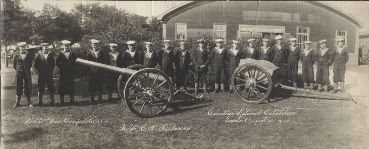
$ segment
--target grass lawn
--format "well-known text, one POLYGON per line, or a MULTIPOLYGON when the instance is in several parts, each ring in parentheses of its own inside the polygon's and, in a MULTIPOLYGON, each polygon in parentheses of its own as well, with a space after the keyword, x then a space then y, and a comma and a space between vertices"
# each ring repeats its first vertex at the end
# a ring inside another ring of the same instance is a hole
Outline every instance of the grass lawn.
MULTIPOLYGON (((234 94, 223 93, 206 95, 212 102, 192 104, 186 101, 185 96, 175 97, 181 106, 175 110, 169 108, 163 116, 151 118, 139 118, 129 111, 124 102, 105 102, 92 105, 88 103, 89 98, 86 93, 87 88, 84 83, 77 85, 77 104, 53 107, 48 106, 31 108, 27 106, 13 108, 15 97, 13 72, 2 73, 2 77, 7 79, 2 80, 2 113, 2 148, 112 148, 239 148, 279 148, 283 149, 290 148, 324 149, 329 148, 365 148, 369 147, 368 110, 369 104, 360 100, 358 104, 349 101, 329 100, 278 96, 272 99, 274 102, 266 104, 251 104, 245 103, 234 94)), ((22 104, 27 103, 22 99, 22 104)), ((36 102, 36 96, 32 99, 36 102)))

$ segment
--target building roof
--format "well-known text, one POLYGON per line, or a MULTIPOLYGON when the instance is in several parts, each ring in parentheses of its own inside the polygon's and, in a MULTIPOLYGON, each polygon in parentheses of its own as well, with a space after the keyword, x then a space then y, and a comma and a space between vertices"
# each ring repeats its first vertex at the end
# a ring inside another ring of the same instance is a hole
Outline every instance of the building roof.
MULTIPOLYGON (((158 16, 157 15, 157 19, 162 21, 165 22, 183 12, 196 7, 209 3, 213 2, 215 1, 186 1, 166 11, 158 16)), ((326 2, 312 1, 301 1, 299 2, 308 3, 330 11, 341 16, 342 17, 348 20, 360 28, 366 25, 361 21, 354 17, 353 15, 349 14, 334 6, 333 5, 326 2)))

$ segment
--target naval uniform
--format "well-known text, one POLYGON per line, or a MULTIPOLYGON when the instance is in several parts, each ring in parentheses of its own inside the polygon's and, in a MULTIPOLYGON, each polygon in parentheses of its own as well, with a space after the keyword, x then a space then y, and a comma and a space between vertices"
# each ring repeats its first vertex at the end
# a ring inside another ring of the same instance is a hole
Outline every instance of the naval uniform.
POLYGON ((38 73, 38 90, 40 94, 44 93, 45 89, 45 83, 50 93, 53 93, 54 91, 53 72, 54 69, 56 64, 55 63, 55 57, 53 52, 46 54, 41 53, 36 56, 34 66, 38 73))
POLYGON ((151 68, 155 68, 156 67, 158 63, 159 57, 157 53, 153 51, 149 52, 150 51, 145 51, 144 54, 144 63, 145 67, 151 68))
POLYGON ((332 52, 327 48, 326 47, 326 51, 322 51, 321 49, 317 51, 316 57, 317 69, 316 78, 316 82, 319 84, 325 85, 329 85, 330 84, 329 75, 329 66, 333 63, 332 52))
MULTIPOLYGON (((110 93, 114 91, 117 91, 117 84, 118 78, 120 74, 116 72, 108 71, 107 70, 105 77, 106 75, 107 85, 107 89, 109 93, 110 91, 110 93)), ((117 64, 119 52, 109 52, 108 56, 109 58, 109 65, 113 66, 117 66, 117 64)))
POLYGON ((286 68, 288 56, 288 52, 287 48, 283 45, 279 46, 278 45, 274 45, 272 48, 273 53, 273 57, 272 62, 275 66, 279 67, 273 74, 274 80, 279 81, 279 83, 284 82, 284 81, 286 77, 286 68))
POLYGON ((214 74, 214 79, 215 83, 221 84, 225 84, 226 82, 226 78, 225 78, 228 72, 229 64, 229 55, 227 50, 225 49, 217 49, 216 47, 210 52, 209 56, 210 64, 211 62, 214 74))
POLYGON ((174 72, 174 55, 175 55, 174 51, 170 50, 169 51, 167 50, 162 50, 161 52, 160 50, 158 54, 159 58, 159 65, 162 71, 166 73, 168 76, 173 78, 174 72))
POLYGON ((125 68, 129 67, 130 66, 135 64, 139 64, 143 65, 144 63, 144 53, 141 51, 137 51, 131 52, 128 50, 127 50, 123 52, 117 57, 120 57, 118 62, 117 60, 117 63, 118 67, 125 68))
POLYGON ((274 56, 273 55, 273 49, 272 51, 271 47, 264 47, 266 48, 262 47, 259 47, 258 60, 265 60, 271 62, 272 62, 274 56))
MULTIPOLYGON (((240 60, 241 59, 244 57, 244 53, 242 51, 233 49, 229 49, 228 52, 229 50, 228 56, 229 54, 229 69, 228 73, 227 78, 231 78, 232 75, 236 68, 239 66, 240 60)), ((231 79, 228 79, 228 83, 230 84, 231 83, 231 79)))
MULTIPOLYGON (((101 92, 102 92, 103 89, 104 77, 105 70, 98 68, 91 67, 89 72, 88 74, 89 78, 88 87, 89 85, 89 90, 91 93, 95 93, 96 91, 101 92)), ((104 64, 109 64, 109 59, 107 59, 107 52, 103 50, 99 50, 98 52, 92 51, 89 52, 87 56, 87 58, 90 62, 91 61, 104 64)))
POLYGON ((245 51, 244 58, 251 58, 257 60, 259 55, 259 49, 255 48, 254 48, 247 47, 245 51))
POLYGON ((178 50, 175 54, 174 65, 175 63, 176 77, 176 85, 177 89, 180 89, 180 87, 185 87, 186 85, 188 72, 190 68, 191 58, 191 54, 187 51, 183 51, 178 50))
POLYGON ((56 60, 56 65, 59 69, 60 76, 59 80, 59 84, 58 91, 61 97, 67 94, 72 95, 74 94, 75 90, 75 84, 74 80, 75 74, 75 69, 77 64, 76 61, 77 57, 75 53, 73 52, 67 53, 61 52, 58 56, 56 60))
POLYGON ((209 56, 209 51, 206 49, 205 48, 201 49, 198 48, 194 50, 193 54, 192 61, 194 65, 195 75, 195 83, 199 83, 201 79, 202 83, 206 83, 207 78, 206 77, 208 72, 209 56), (199 67, 202 65, 206 66, 202 68, 199 67))
POLYGON ((301 49, 298 47, 297 46, 293 47, 289 46, 289 52, 287 60, 287 72, 288 80, 292 81, 297 82, 298 78, 298 64, 301 52, 301 49))
POLYGON ((314 70, 313 65, 315 61, 315 51, 310 49, 311 50, 302 50, 300 56, 300 58, 302 62, 302 78, 305 84, 306 83, 314 83, 314 70))
POLYGON ((344 82, 345 77, 346 65, 347 62, 349 58, 347 49, 344 47, 340 49, 337 47, 333 54, 334 54, 334 60, 333 74, 334 72, 333 79, 334 83, 343 82, 344 82))
POLYGON ((26 52, 24 53, 17 53, 14 57, 13 66, 16 71, 16 94, 19 98, 20 97, 23 95, 23 90, 28 99, 29 98, 31 97, 32 87, 32 83, 31 74, 30 70, 32 66, 32 56, 31 52, 26 52))

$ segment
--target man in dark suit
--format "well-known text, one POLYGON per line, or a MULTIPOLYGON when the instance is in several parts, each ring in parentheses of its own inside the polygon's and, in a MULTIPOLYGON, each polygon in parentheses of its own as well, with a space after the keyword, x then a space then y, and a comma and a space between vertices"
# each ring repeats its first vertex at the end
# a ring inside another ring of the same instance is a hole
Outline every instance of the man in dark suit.
POLYGON ((258 60, 265 60, 271 62, 272 62, 274 55, 273 56, 273 51, 270 46, 270 42, 269 39, 264 38, 263 40, 262 38, 262 47, 261 45, 258 49, 258 60))
POLYGON ((338 41, 336 49, 333 54, 334 54, 334 64, 333 71, 334 75, 333 76, 334 88, 335 92, 339 91, 343 91, 344 89, 345 74, 346 68, 346 64, 349 58, 347 49, 344 45, 344 43, 345 39, 341 38, 337 38, 337 43, 338 41))
POLYGON ((71 48, 69 47, 71 42, 67 40, 63 40, 61 43, 63 44, 63 49, 59 54, 56 59, 56 65, 59 69, 60 76, 59 81, 59 88, 58 86, 60 97, 60 101, 62 105, 64 102, 64 95, 69 94, 70 96, 70 102, 72 103, 74 102, 75 84, 74 80, 75 76, 76 62, 77 57, 75 53, 69 49, 71 48))
POLYGON ((233 91, 233 86, 231 84, 231 79, 230 79, 233 73, 238 66, 240 62, 240 60, 244 57, 245 53, 240 50, 238 46, 238 42, 239 43, 237 40, 233 40, 231 49, 228 50, 229 60, 229 70, 227 76, 228 76, 227 82, 228 80, 229 87, 231 94, 233 91))
POLYGON ((55 67, 55 57, 54 53, 49 50, 52 50, 48 47, 51 45, 47 43, 43 43, 41 44, 42 50, 40 50, 36 57, 34 65, 38 73, 38 93, 39 105, 43 105, 43 97, 45 89, 45 85, 47 86, 50 96, 50 105, 54 105, 55 104, 54 97, 54 88, 53 75, 53 71, 55 67))
POLYGON ((180 46, 177 51, 176 51, 174 60, 176 75, 176 89, 182 91, 187 92, 187 90, 186 85, 188 72, 190 68, 191 58, 189 51, 186 49, 185 48, 185 41, 183 40, 180 41, 180 46))
POLYGON ((19 106, 21 98, 22 94, 23 96, 23 91, 26 96, 26 98, 30 107, 34 107, 31 101, 32 83, 31 74, 32 61, 33 57, 32 53, 27 50, 29 50, 35 49, 32 47, 30 47, 26 49, 25 50, 26 42, 21 42, 17 44, 19 50, 20 51, 16 53, 14 57, 13 66, 16 71, 16 104, 13 106, 15 107, 19 106))
POLYGON ((159 65, 160 69, 164 72, 170 77, 173 79, 174 71, 174 56, 175 54, 173 50, 170 46, 170 40, 163 40, 164 48, 158 52, 159 60, 159 65))
POLYGON ((328 85, 330 84, 329 75, 329 67, 333 62, 333 55, 332 51, 327 48, 326 45, 326 39, 324 39, 319 41, 320 47, 320 48, 317 52, 316 56, 317 68, 316 81, 318 85, 318 91, 322 91, 324 89, 325 92, 329 91, 328 90, 328 85))
MULTIPOLYGON (((92 102, 94 102, 95 98, 96 92, 98 93, 98 101, 102 101, 102 95, 104 79, 103 80, 104 76, 105 70, 93 67, 90 67, 89 76, 89 82, 88 84, 90 93, 91 101, 92 102)), ((109 64, 109 60, 107 55, 107 51, 101 50, 99 46, 98 48, 99 41, 95 39, 92 39, 90 40, 92 49, 91 49, 87 55, 87 59, 90 61, 92 61, 104 64, 109 64)))
POLYGON ((153 68, 157 67, 159 59, 158 53, 153 50, 155 49, 152 49, 152 43, 150 42, 144 42, 145 46, 144 57, 144 63, 145 67, 152 68, 153 68))
POLYGON ((279 67, 278 69, 274 71, 273 76, 274 77, 273 81, 280 83, 284 83, 287 77, 286 74, 286 69, 288 54, 288 50, 287 50, 285 45, 282 42, 282 38, 284 38, 280 35, 275 36, 276 44, 272 47, 273 55, 272 63, 276 66, 279 67))
POLYGON ((296 38, 289 38, 290 44, 288 48, 289 52, 287 60, 287 70, 288 82, 289 80, 291 84, 292 82, 293 87, 297 88, 298 72, 298 64, 300 56, 301 49, 296 45, 296 38))
MULTIPOLYGON (((105 76, 107 81, 107 82, 108 100, 112 100, 112 96, 114 91, 118 91, 117 88, 117 83, 119 75, 119 73, 107 71, 105 76)), ((117 50, 117 46, 119 46, 115 43, 109 43, 109 49, 110 49, 108 54, 109 64, 109 65, 116 66, 117 66, 117 62, 119 57, 119 52, 117 50)))
POLYGON ((216 44, 216 47, 211 51, 209 55, 209 59, 213 69, 215 81, 215 89, 213 93, 217 93, 219 89, 219 84, 221 87, 221 91, 224 92, 225 92, 224 87, 225 82, 226 84, 226 74, 228 73, 229 63, 229 53, 225 48, 224 50, 223 44, 224 40, 222 39, 217 39, 215 40, 216 44))
POLYGON ((256 58, 257 60, 259 55, 258 50, 255 45, 255 39, 248 39, 247 41, 247 45, 248 44, 246 49, 245 51, 244 58, 251 58, 256 60, 256 58))
POLYGON ((199 93, 198 92, 198 83, 202 82, 201 83, 203 84, 203 90, 206 94, 207 90, 207 79, 206 77, 208 72, 209 56, 209 51, 204 44, 204 40, 202 39, 198 40, 197 39, 198 46, 197 48, 192 51, 194 51, 193 54, 192 61, 194 65, 195 75, 195 94, 199 93))

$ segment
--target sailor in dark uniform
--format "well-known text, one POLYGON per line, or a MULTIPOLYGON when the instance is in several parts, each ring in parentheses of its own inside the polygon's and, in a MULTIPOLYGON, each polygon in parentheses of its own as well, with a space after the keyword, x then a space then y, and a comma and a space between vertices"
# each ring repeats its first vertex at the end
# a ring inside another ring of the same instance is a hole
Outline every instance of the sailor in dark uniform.
POLYGON ((58 89, 60 96, 60 101, 62 105, 64 102, 64 95, 69 94, 70 96, 70 102, 72 103, 74 102, 75 84, 74 80, 75 76, 76 61, 77 57, 75 53, 71 51, 70 50, 69 46, 71 42, 67 40, 63 40, 61 43, 63 44, 63 49, 59 54, 56 59, 56 65, 59 69, 60 76, 59 81, 59 85, 58 89))
POLYGON ((192 61, 194 65, 195 75, 195 94, 199 93, 198 92, 198 84, 201 83, 202 83, 203 91, 205 93, 207 93, 207 79, 206 77, 208 72, 209 56, 209 52, 205 45, 204 44, 204 40, 202 39, 198 40, 197 39, 198 46, 197 48, 192 51, 194 51, 193 54, 192 61))
POLYGON ((30 107, 34 107, 31 101, 32 83, 31 74, 32 61, 33 57, 31 52, 27 51, 31 49, 30 48, 26 49, 25 50, 26 42, 21 42, 17 44, 19 50, 16 54, 15 53, 13 66, 16 71, 16 104, 13 106, 15 107, 19 106, 21 98, 22 94, 23 96, 23 91, 26 96, 26 98, 30 107))
MULTIPOLYGON (((90 101, 92 102, 96 101, 95 100, 96 91, 98 94, 98 101, 102 101, 102 95, 104 79, 103 80, 105 71, 101 69, 93 67, 90 67, 90 70, 88 74, 89 78, 88 84, 89 88, 90 96, 90 101)), ((88 52, 87 57, 88 60, 91 61, 106 64, 110 63, 109 62, 107 59, 107 52, 102 50, 98 47, 97 46, 100 42, 101 41, 94 39, 92 39, 90 40, 92 49, 88 52)))
POLYGON ((230 79, 233 73, 238 66, 240 62, 240 58, 241 60, 244 56, 244 52, 243 52, 239 49, 238 44, 239 42, 237 40, 233 40, 232 43, 232 47, 228 50, 229 60, 229 68, 227 76, 228 76, 227 79, 230 91, 231 92, 233 92, 233 88, 231 84, 231 79, 230 79))
POLYGON ((346 68, 346 64, 349 58, 348 56, 348 52, 345 46, 344 45, 344 40, 343 38, 339 38, 338 40, 337 38, 337 46, 335 51, 334 52, 334 64, 333 71, 334 75, 333 76, 334 86, 335 92, 339 91, 343 91, 344 89, 345 74, 346 68))
POLYGON ((327 48, 326 45, 326 39, 324 39, 319 41, 320 47, 321 48, 317 51, 316 58, 317 68, 316 81, 318 85, 318 90, 322 92, 323 88, 326 93, 328 90, 328 85, 330 84, 329 75, 329 67, 333 62, 333 55, 332 51, 327 48))
POLYGON ((300 56, 301 50, 297 45, 296 42, 297 39, 295 38, 289 38, 290 44, 288 48, 289 52, 287 60, 287 72, 288 80, 291 84, 292 82, 293 88, 294 86, 296 90, 297 89, 298 71, 298 64, 300 56))
POLYGON ((258 50, 259 49, 254 48, 256 47, 255 44, 255 39, 248 39, 247 41, 247 45, 248 44, 246 49, 245 52, 244 58, 251 58, 256 60, 256 58, 257 60, 259 55, 258 50))
POLYGON ((144 42, 145 46, 144 57, 144 63, 145 67, 151 68, 155 68, 158 64, 159 59, 158 54, 158 53, 153 50, 152 47, 152 43, 150 42, 144 42))
POLYGON ((159 51, 158 56, 159 54, 159 66, 162 71, 166 73, 169 77, 173 78, 174 72, 174 51, 169 47, 170 41, 171 40, 164 40, 163 42, 164 46, 163 50, 159 51))
POLYGON ((187 90, 186 85, 188 72, 190 68, 191 58, 190 52, 186 49, 185 48, 185 41, 183 40, 180 41, 180 46, 176 52, 174 61, 176 74, 176 86, 177 90, 187 92, 187 90))
POLYGON ((273 76, 274 77, 273 81, 280 83, 284 83, 287 77, 286 74, 286 68, 288 56, 288 50, 284 44, 282 42, 282 38, 284 38, 280 35, 275 36, 276 44, 272 47, 273 55, 272 63, 276 66, 279 67, 278 69, 274 71, 273 76))
POLYGON ((213 93, 217 93, 219 89, 219 85, 220 83, 222 93, 223 92, 225 92, 224 88, 224 84, 227 83, 225 78, 228 72, 229 64, 229 55, 228 51, 224 49, 223 44, 223 39, 216 39, 215 41, 216 43, 216 47, 210 52, 209 57, 210 62, 212 65, 213 70, 215 79, 215 89, 213 93))
POLYGON ((127 41, 128 49, 129 50, 125 50, 122 54, 122 57, 120 61, 119 60, 119 64, 122 68, 126 68, 130 66, 135 64, 139 64, 143 65, 144 63, 144 53, 141 51, 136 50, 134 47, 135 41, 127 41))
MULTIPOLYGON (((113 93, 114 91, 117 92, 117 83, 119 75, 119 73, 108 71, 107 70, 105 77, 106 75, 107 84, 108 100, 112 100, 113 93)), ((117 62, 119 53, 117 50, 117 44, 115 43, 109 43, 109 49, 110 49, 108 54, 109 60, 109 65, 113 66, 117 66, 117 62)))
POLYGON ((55 104, 54 97, 54 88, 53 75, 53 71, 55 67, 55 57, 54 53, 50 51, 51 49, 49 48, 50 44, 46 43, 42 43, 41 46, 42 48, 36 56, 34 66, 36 70, 38 73, 38 93, 39 105, 43 105, 43 97, 45 89, 45 85, 47 86, 50 96, 50 101, 51 99, 50 105, 54 105, 55 104))
POLYGON ((305 41, 304 44, 305 46, 303 51, 301 51, 300 59, 302 62, 302 77, 304 84, 304 88, 307 89, 313 90, 314 86, 314 70, 313 65, 315 62, 315 51, 310 48, 311 41, 305 41))
POLYGON ((258 60, 265 60, 271 62, 272 62, 274 56, 273 55, 273 51, 270 47, 269 39, 264 38, 263 40, 262 38, 262 45, 259 47, 258 52, 258 60))

